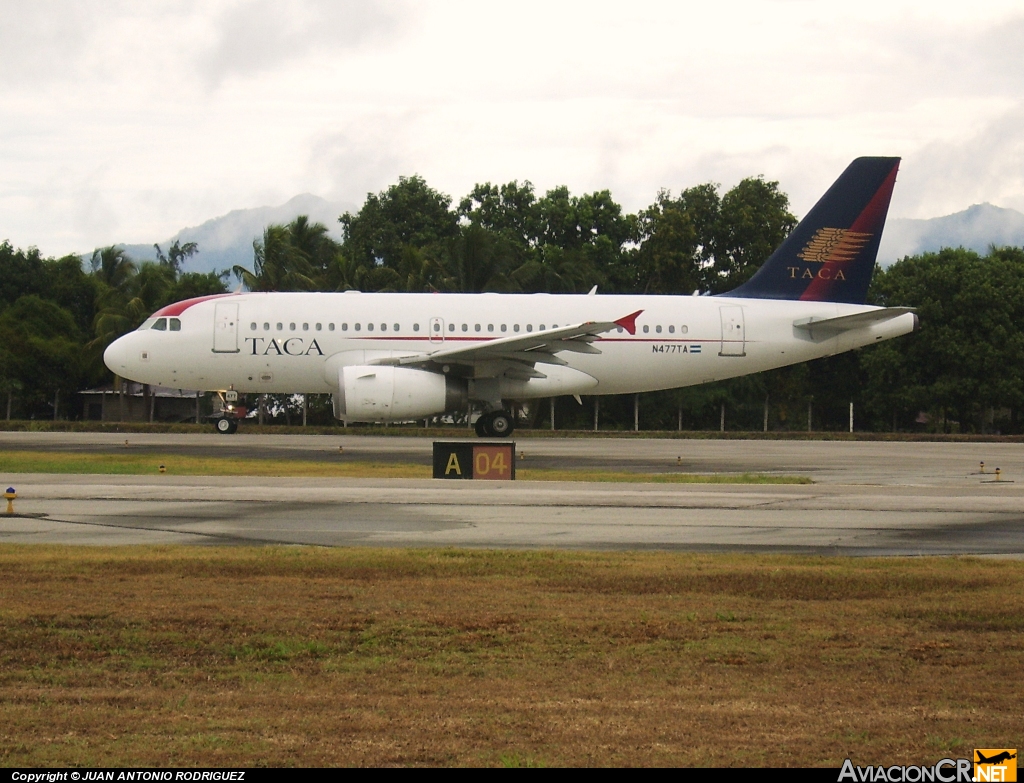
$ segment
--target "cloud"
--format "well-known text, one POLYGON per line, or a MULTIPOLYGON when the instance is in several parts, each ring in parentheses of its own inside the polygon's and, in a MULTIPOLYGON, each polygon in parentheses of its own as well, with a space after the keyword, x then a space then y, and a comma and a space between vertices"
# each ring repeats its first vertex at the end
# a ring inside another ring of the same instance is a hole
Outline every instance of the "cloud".
POLYGON ((963 141, 942 141, 929 143, 907 157, 901 169, 898 200, 894 197, 894 208, 898 207, 900 216, 925 217, 950 214, 972 204, 988 201, 1007 206, 1024 207, 1024 135, 1020 132, 1024 124, 1024 102, 990 122, 977 133, 963 141))
POLYGON ((95 34, 113 14, 118 14, 124 3, 83 0, 79 3, 69 3, 64 0, 35 0, 31 2, 4 2, 2 9, 3 22, 0 26, 0 83, 7 85, 32 85, 57 76, 67 77, 75 72, 95 34))
POLYGON ((206 78, 215 84, 230 76, 250 77, 321 50, 338 50, 355 48, 381 36, 394 33, 399 27, 399 8, 396 2, 357 0, 242 0, 221 13, 214 22, 215 42, 199 59, 199 68, 206 78))
POLYGON ((353 120, 344 129, 322 135, 311 142, 308 159, 307 179, 310 189, 327 194, 330 199, 361 205, 369 192, 376 192, 397 181, 399 176, 417 173, 416 159, 423 160, 410 149, 414 126, 418 118, 414 111, 376 113, 353 120))
POLYGON ((745 176, 763 174, 789 192, 795 214, 804 214, 853 157, 868 154, 902 155, 905 161, 893 205, 893 216, 930 216, 985 201, 1024 207, 1024 158, 1017 140, 1024 89, 1024 16, 1017 0, 983 0, 957 6, 912 0, 864 0, 854 5, 790 2, 669 3, 638 0, 627 10, 611 1, 484 3, 463 0, 168 0, 0 0, 0 237, 60 250, 169 236, 180 227, 240 207, 280 202, 303 190, 356 204, 401 176, 416 173, 456 199, 478 181, 532 180, 540 191, 564 183, 576 193, 607 188, 629 210, 649 205, 660 187, 680 189, 713 180, 727 189, 745 176), (31 206, 46 196, 56 208, 31 206))

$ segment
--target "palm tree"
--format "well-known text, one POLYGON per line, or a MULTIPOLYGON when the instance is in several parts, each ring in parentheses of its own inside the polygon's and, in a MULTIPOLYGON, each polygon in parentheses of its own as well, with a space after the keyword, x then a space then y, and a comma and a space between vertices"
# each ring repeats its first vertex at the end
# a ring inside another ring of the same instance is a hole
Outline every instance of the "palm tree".
POLYGON ((154 244, 160 266, 167 268, 172 271, 175 277, 181 272, 181 267, 185 260, 198 252, 198 244, 195 242, 187 242, 182 246, 179 240, 175 240, 171 245, 166 256, 158 244, 154 244))
POLYGON ((121 247, 112 246, 95 250, 91 259, 91 266, 95 277, 109 288, 116 289, 126 286, 137 271, 137 266, 121 247))
POLYGON ((115 339, 137 327, 149 313, 145 303, 138 293, 138 267, 123 249, 112 246, 94 251, 91 261, 93 274, 99 283, 96 301, 96 314, 94 318, 94 338, 87 347, 101 352, 115 339))
POLYGON ((235 265, 232 271, 250 291, 314 291, 319 287, 313 276, 314 271, 304 252, 293 245, 290 227, 283 225, 270 225, 265 229, 262 242, 258 240, 253 241, 254 257, 254 265, 252 271, 240 265, 235 265))

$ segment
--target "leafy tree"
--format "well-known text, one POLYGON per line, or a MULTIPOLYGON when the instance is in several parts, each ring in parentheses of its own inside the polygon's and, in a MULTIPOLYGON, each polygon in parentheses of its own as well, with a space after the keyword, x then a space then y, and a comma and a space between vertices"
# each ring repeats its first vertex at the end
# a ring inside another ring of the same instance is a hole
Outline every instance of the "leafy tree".
POLYGON ((878 304, 916 306, 920 321, 920 330, 891 344, 888 351, 898 351, 899 360, 885 352, 867 362, 873 393, 891 405, 932 411, 947 430, 955 421, 962 430, 981 429, 984 414, 995 408, 1009 408, 1018 411, 1024 406, 1024 333, 1019 326, 1024 322, 1024 250, 1016 248, 994 248, 985 256, 960 248, 904 258, 874 279, 871 294, 878 304), (901 397, 894 397, 884 389, 896 380, 901 397))
POLYGON ((0 344, 4 345, 3 368, 4 386, 22 389, 29 406, 37 410, 51 404, 54 392, 59 391, 69 394, 79 389, 86 370, 81 350, 82 336, 70 313, 56 304, 31 294, 20 298, 0 315, 0 344))
POLYGON ((697 290, 706 290, 708 285, 706 269, 713 259, 715 233, 720 214, 721 202, 715 185, 705 184, 685 190, 675 200, 667 190, 660 191, 655 204, 638 214, 638 249, 632 259, 635 270, 635 288, 644 293, 673 294, 687 294, 697 290))
POLYGON ((397 270, 400 264, 404 247, 409 246, 419 249, 453 238, 458 234, 458 215, 450 210, 451 198, 428 187, 421 176, 401 177, 398 183, 378 194, 369 194, 362 208, 354 215, 348 211, 338 219, 342 225, 344 253, 357 264, 368 268, 383 266, 397 270))
POLYGON ((439 290, 475 293, 490 291, 499 292, 513 290, 509 275, 514 255, 510 241, 504 236, 474 223, 460 229, 459 235, 443 244, 439 259, 436 263, 426 262, 423 268, 423 280, 431 287, 435 287, 439 290))
POLYGON ((0 309, 15 302, 22 296, 33 295, 54 302, 72 313, 79 328, 85 330, 90 327, 94 316, 94 305, 97 291, 93 278, 85 273, 79 256, 68 256, 56 260, 41 257, 36 247, 26 251, 16 250, 5 240, 0 245, 0 309))
POLYGON ((199 273, 195 272, 180 274, 175 281, 168 300, 172 302, 198 297, 226 293, 226 279, 230 273, 226 270, 222 272, 199 273))
POLYGON ((788 197, 779 190, 779 183, 775 181, 767 182, 761 177, 744 179, 723 196, 714 232, 713 247, 713 260, 708 286, 713 293, 728 291, 747 281, 796 226, 797 220, 789 211, 788 197))
POLYGON ((522 252, 538 244, 543 231, 540 211, 532 183, 525 181, 521 186, 517 180, 498 187, 489 183, 477 184, 466 198, 461 200, 458 209, 458 215, 472 224, 504 237, 522 252))
POLYGON ((687 189, 675 200, 668 191, 661 191, 655 204, 638 214, 638 247, 634 260, 637 289, 649 293, 680 294, 700 290, 712 293, 722 293, 733 289, 749 278, 781 243, 798 222, 788 209, 788 197, 779 190, 778 184, 758 177, 744 179, 720 198, 717 186, 709 183, 687 189))

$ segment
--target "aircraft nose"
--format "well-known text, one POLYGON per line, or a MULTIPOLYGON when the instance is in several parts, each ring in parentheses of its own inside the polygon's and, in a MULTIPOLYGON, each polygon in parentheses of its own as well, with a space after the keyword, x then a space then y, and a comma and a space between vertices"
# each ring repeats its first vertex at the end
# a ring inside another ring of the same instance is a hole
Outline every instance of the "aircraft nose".
POLYGON ((125 338, 121 337, 116 340, 108 346, 104 352, 103 358, 105 366, 116 375, 123 376, 127 368, 127 363, 128 349, 125 338))

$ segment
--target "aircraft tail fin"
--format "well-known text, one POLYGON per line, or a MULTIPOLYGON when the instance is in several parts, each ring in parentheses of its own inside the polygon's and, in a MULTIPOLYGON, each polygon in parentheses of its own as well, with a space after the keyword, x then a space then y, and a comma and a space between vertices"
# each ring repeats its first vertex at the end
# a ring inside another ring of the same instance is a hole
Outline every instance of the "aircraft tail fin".
POLYGON ((725 296, 746 298, 864 303, 872 275, 900 159, 885 157, 864 157, 854 160, 751 279, 725 296))

